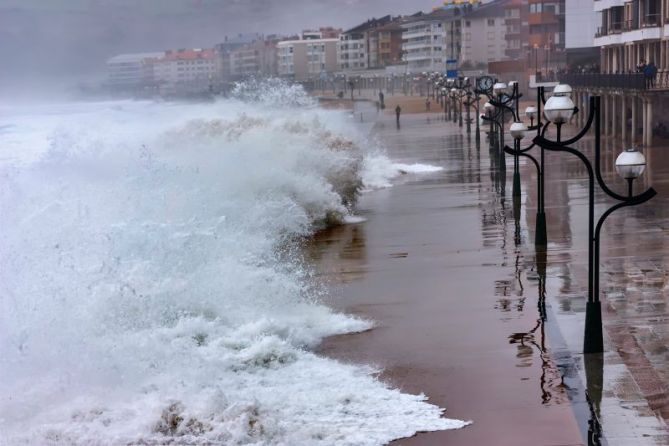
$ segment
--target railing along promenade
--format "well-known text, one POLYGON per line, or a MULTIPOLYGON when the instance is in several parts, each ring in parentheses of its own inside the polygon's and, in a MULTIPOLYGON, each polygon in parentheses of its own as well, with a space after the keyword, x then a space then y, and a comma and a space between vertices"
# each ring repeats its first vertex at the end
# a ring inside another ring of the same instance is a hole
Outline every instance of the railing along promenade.
POLYGON ((652 91, 657 90, 669 90, 669 71, 659 71, 652 81, 643 74, 639 73, 609 74, 562 74, 558 75, 559 81, 577 87, 602 88, 630 90, 652 91))

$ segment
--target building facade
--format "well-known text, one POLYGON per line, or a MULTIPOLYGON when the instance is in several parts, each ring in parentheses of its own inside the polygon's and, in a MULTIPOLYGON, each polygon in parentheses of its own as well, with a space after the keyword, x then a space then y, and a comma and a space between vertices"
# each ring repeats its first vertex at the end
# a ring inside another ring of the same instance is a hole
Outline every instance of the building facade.
POLYGON ((312 35, 306 32, 298 39, 285 40, 277 43, 277 66, 279 76, 299 80, 317 79, 327 73, 337 72, 338 66, 337 50, 340 40, 336 38, 323 39, 321 35, 312 35))
POLYGON ((371 19, 355 27, 343 32, 339 37, 338 56, 338 61, 339 69, 344 71, 374 68, 379 67, 379 34, 375 31, 379 28, 389 24, 394 20, 392 16, 388 15, 378 19, 371 19))
POLYGON ((526 0, 511 0, 504 5, 506 30, 505 39, 506 43, 505 54, 505 59, 514 60, 525 60, 529 52, 529 8, 526 0))
POLYGON ((390 66, 402 64, 402 57, 403 53, 402 46, 402 18, 397 18, 391 22, 375 29, 371 33, 370 42, 375 42, 375 46, 372 46, 372 54, 370 60, 373 68, 384 68, 390 66))
POLYGON ((603 73, 617 73, 634 72, 639 64, 653 62, 661 72, 668 69, 667 56, 669 49, 669 1, 665 0, 594 0, 594 9, 600 16, 600 24, 595 37, 595 45, 601 48, 601 67, 603 73))
POLYGON ((160 86, 161 93, 168 94, 198 92, 206 91, 220 78, 220 60, 216 52, 212 49, 189 49, 167 50, 162 57, 154 61, 154 79, 160 86))
POLYGON ((486 69, 489 62, 505 58, 506 44, 505 36, 506 32, 505 11, 504 7, 508 0, 496 0, 469 11, 461 18, 461 36, 460 67, 486 69))
POLYGON ((272 76, 277 74, 277 40, 273 38, 267 38, 265 39, 260 39, 254 42, 246 44, 232 50, 228 53, 230 77, 236 79, 251 76, 272 76))
POLYGON ((161 58, 165 54, 161 52, 152 52, 150 53, 143 53, 123 54, 115 56, 107 60, 106 64, 107 68, 107 84, 110 89, 115 90, 132 90, 154 84, 154 60, 161 58))
POLYGON ((440 9, 428 14, 412 17, 402 24, 403 32, 402 37, 403 41, 402 48, 404 61, 407 65, 407 71, 411 73, 430 71, 438 71, 442 72, 446 70, 446 30, 445 23, 450 14, 440 9))

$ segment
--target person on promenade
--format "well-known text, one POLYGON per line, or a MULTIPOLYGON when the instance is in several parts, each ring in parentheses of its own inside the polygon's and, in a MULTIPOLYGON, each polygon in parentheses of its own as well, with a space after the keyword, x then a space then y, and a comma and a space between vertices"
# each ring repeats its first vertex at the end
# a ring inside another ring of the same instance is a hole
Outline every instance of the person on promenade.
POLYGON ((657 68, 653 62, 652 61, 647 65, 645 66, 643 72, 645 77, 646 83, 646 87, 649 88, 653 88, 655 83, 655 78, 657 74, 657 68))
POLYGON ((645 67, 646 69, 646 64, 644 59, 641 59, 636 68, 637 69, 637 73, 644 73, 645 67))
POLYGON ((427 98, 425 103, 426 107, 426 111, 430 112, 431 103, 429 98, 427 98))
POLYGON ((379 98, 380 108, 383 109, 385 108, 384 97, 384 95, 382 91, 379 91, 379 98))
POLYGON ((401 108, 399 104, 398 104, 396 108, 395 107, 396 119, 397 124, 399 127, 400 122, 401 108))

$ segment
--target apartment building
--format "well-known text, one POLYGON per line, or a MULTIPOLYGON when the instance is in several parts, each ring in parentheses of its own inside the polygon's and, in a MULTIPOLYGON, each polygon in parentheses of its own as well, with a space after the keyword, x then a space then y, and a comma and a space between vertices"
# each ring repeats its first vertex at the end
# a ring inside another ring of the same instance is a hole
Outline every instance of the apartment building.
POLYGON ((161 92, 168 94, 178 92, 182 93, 191 91, 196 92, 206 91, 213 83, 217 82, 220 76, 220 60, 216 52, 212 49, 196 49, 189 49, 167 50, 163 56, 154 61, 154 79, 161 87, 161 92))
POLYGON ((535 71, 548 75, 557 71, 564 67, 566 63, 565 41, 565 0, 529 0, 529 11, 528 18, 529 30, 528 39, 530 50, 530 66, 535 65, 535 71))
POLYGON ((379 34, 375 31, 379 28, 390 23, 394 20, 392 16, 388 15, 378 19, 371 19, 355 27, 343 32, 339 37, 338 54, 338 64, 340 70, 356 70, 373 68, 378 67, 379 61, 379 34))
POLYGON ((501 59, 505 57, 506 46, 507 42, 505 38, 506 33, 505 6, 508 0, 495 0, 463 14, 461 20, 461 38, 460 67, 466 67, 486 69, 489 62, 501 59))
POLYGON ((505 39, 506 44, 505 53, 505 59, 516 60, 524 60, 529 52, 529 8, 526 0, 510 0, 504 5, 506 30, 505 39))
POLYGON ((370 55, 370 64, 372 68, 384 68, 389 66, 402 64, 402 35, 403 31, 401 18, 395 18, 392 22, 374 29, 370 33, 370 44, 371 48, 370 55))
MULTIPOLYGON (((415 73, 429 71, 438 71, 442 72, 446 70, 446 20, 452 17, 452 13, 443 9, 439 9, 427 14, 413 15, 402 24, 403 31, 402 38, 403 59, 406 63, 408 72, 415 73)), ((453 34, 459 36, 459 32, 453 34)))
POLYGON ((130 90, 139 88, 145 85, 153 84, 154 80, 154 61, 159 58, 163 57, 164 53, 160 52, 151 52, 149 53, 141 53, 121 54, 108 59, 106 63, 107 69, 107 83, 108 87, 114 90, 130 90))
POLYGON ((315 79, 326 73, 330 73, 336 71, 338 67, 337 51, 340 40, 336 38, 323 38, 321 32, 305 32, 299 38, 282 41, 277 43, 277 60, 278 74, 283 77, 299 80, 315 79))
POLYGON ((662 71, 669 69, 667 54, 669 50, 669 0, 594 0, 594 9, 600 16, 599 26, 594 41, 596 46, 601 47, 601 68, 603 73, 615 73, 634 72, 642 60, 648 63, 652 62, 662 71))
POLYGON ((274 37, 263 38, 250 43, 245 44, 240 47, 233 49, 228 53, 229 61, 229 70, 231 78, 240 78, 250 76, 271 76, 277 74, 277 46, 278 39, 274 37))

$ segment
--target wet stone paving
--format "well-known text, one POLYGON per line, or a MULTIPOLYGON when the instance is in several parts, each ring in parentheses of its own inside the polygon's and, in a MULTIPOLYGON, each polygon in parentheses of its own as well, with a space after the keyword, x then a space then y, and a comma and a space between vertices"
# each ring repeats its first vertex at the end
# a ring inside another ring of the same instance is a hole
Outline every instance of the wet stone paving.
MULTIPOLYGON (((603 355, 582 355, 584 316, 587 293, 587 173, 579 160, 566 154, 546 153, 546 205, 548 252, 538 253, 533 246, 536 208, 536 173, 532 165, 521 160, 522 196, 518 202, 511 198, 512 158, 507 155, 507 172, 499 172, 497 153, 489 148, 484 131, 479 148, 456 124, 445 122, 439 114, 406 115, 397 129, 393 116, 380 114, 373 131, 393 159, 406 163, 422 163, 441 166, 445 171, 423 177, 408 176, 389 189, 364 194, 356 210, 367 222, 326 231, 318 236, 308 252, 320 265, 320 274, 337 295, 332 306, 377 321, 377 328, 368 333, 330 339, 321 351, 339 359, 374 363, 384 369, 383 376, 390 384, 415 393, 424 392, 432 402, 446 408, 446 417, 474 420, 472 426, 462 430, 418 435, 397 444, 602 445, 669 445, 666 421, 669 416, 669 245, 669 155, 669 145, 643 149, 650 165, 635 188, 638 192, 652 185, 659 194, 646 204, 617 211, 608 218, 602 233, 600 280, 606 350, 603 355)), ((622 148, 617 140, 605 140, 601 162, 604 179, 614 190, 625 191, 625 186, 614 170, 614 160, 622 148)), ((604 194, 596 194, 596 218, 612 204, 604 194)), ((575 147, 592 156, 593 140, 584 140, 575 147)))

